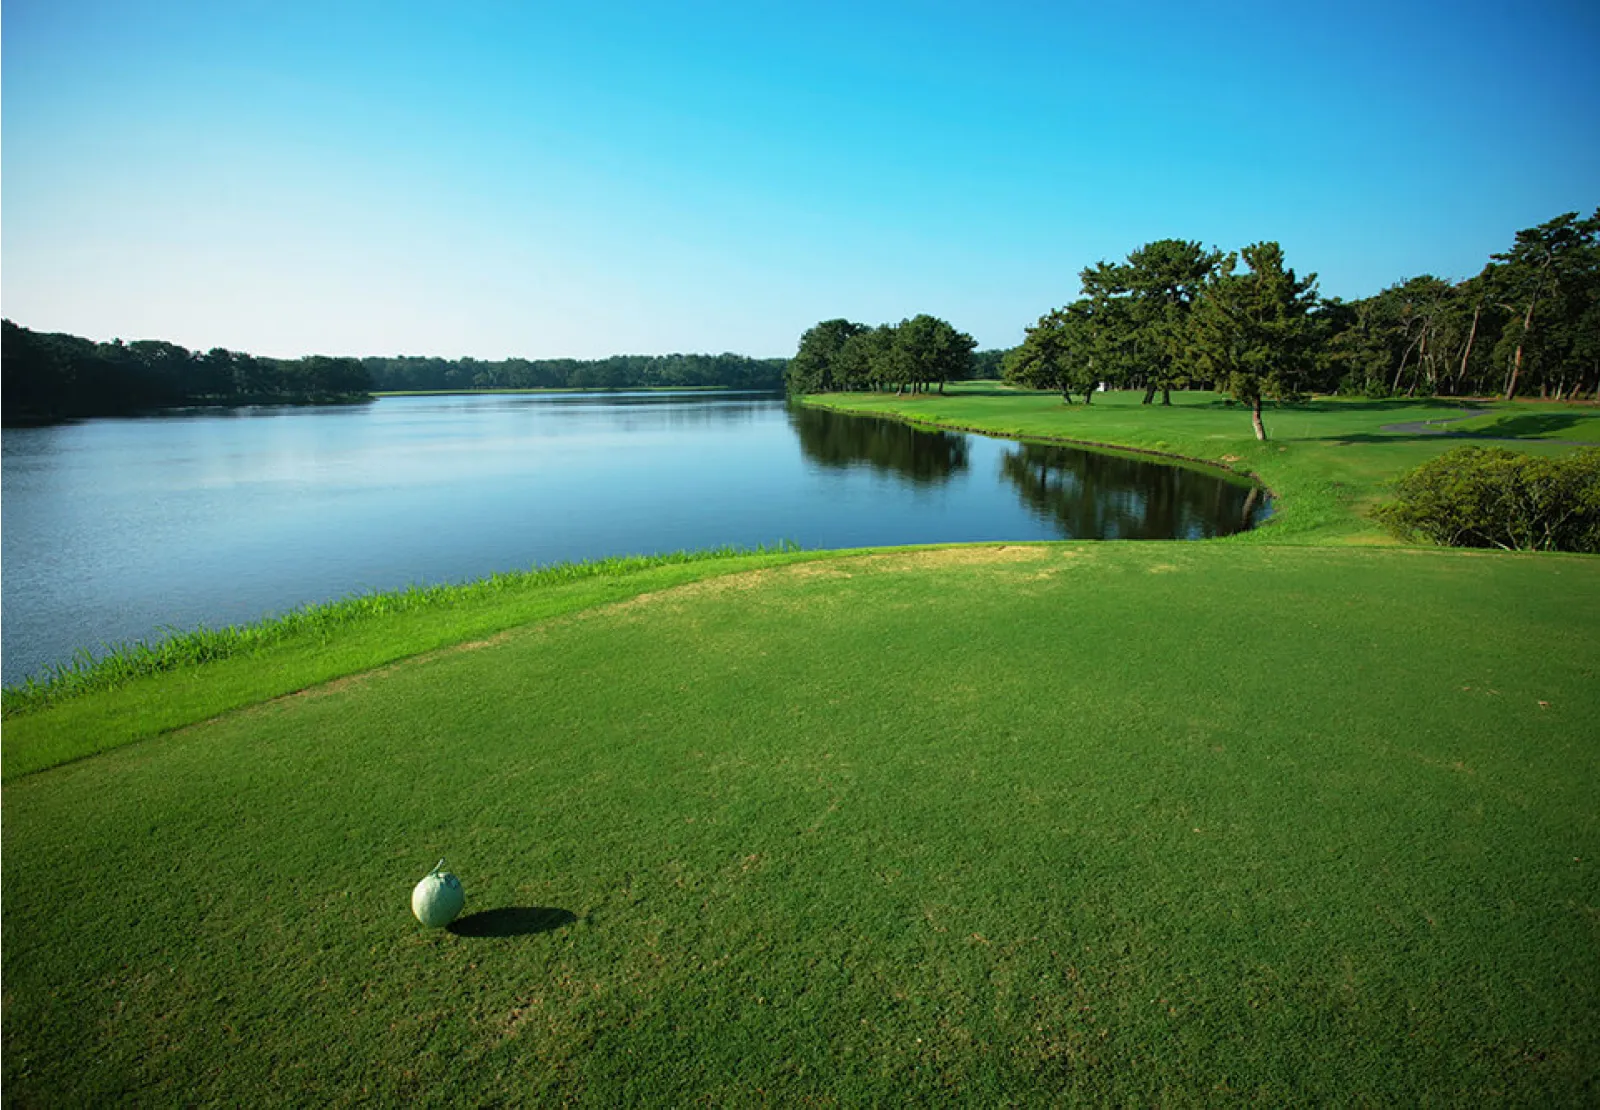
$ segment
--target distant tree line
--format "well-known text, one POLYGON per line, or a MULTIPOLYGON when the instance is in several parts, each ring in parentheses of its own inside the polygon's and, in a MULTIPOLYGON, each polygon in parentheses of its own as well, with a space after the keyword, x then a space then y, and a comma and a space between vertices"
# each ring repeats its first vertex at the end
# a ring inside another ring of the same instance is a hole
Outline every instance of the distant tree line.
POLYGON ((161 340, 97 342, 70 334, 33 332, 6 319, 0 356, 4 424, 25 424, 81 417, 120 415, 177 407, 351 402, 369 399, 373 391, 463 391, 501 389, 602 389, 713 387, 775 391, 782 388, 787 359, 756 359, 734 354, 628 355, 585 361, 571 359, 482 361, 471 358, 311 356, 282 360, 215 348, 203 353, 161 340))
POLYGON ((372 378, 375 391, 454 391, 490 389, 620 389, 708 387, 775 391, 782 388, 787 359, 757 359, 730 353, 717 354, 619 355, 597 360, 556 359, 534 360, 515 358, 497 361, 424 357, 370 357, 360 360, 372 378))
POLYGON ((31 423, 77 417, 118 415, 163 408, 188 406, 339 402, 366 399, 371 387, 369 373, 358 359, 315 355, 291 360, 260 357, 216 347, 202 354, 161 340, 101 343, 68 334, 34 332, 7 320, 0 323, 0 390, 5 424, 31 423))
POLYGON ((872 327, 840 318, 824 321, 809 329, 800 339, 798 351, 787 367, 787 388, 791 394, 887 389, 893 387, 896 393, 922 392, 937 384, 941 393, 945 382, 973 377, 979 364, 974 359, 975 340, 943 320, 923 313, 895 324, 872 327))

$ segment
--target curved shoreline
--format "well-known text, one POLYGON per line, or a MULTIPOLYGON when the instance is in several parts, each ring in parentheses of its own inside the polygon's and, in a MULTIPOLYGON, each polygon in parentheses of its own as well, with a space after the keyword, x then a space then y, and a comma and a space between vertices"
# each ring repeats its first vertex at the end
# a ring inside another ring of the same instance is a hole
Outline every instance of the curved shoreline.
MULTIPOLYGON (((4 689, 6 780, 289 694, 560 616, 695 582, 750 570, 876 552, 995 545, 986 541, 867 548, 684 552, 552 566, 491 576, 455 585, 363 595, 294 611, 266 621, 218 630, 201 629, 172 643, 123 645, 123 655, 62 669, 48 681, 4 689)), ((1312 448, 1338 437, 1306 433, 1268 448, 1239 436, 1216 437, 1201 427, 1173 432, 1157 424, 1151 437, 1167 433, 1189 452, 1084 437, 980 426, 971 422, 931 420, 902 412, 857 409, 812 400, 800 402, 819 409, 892 419, 914 427, 973 434, 1010 442, 1068 446, 1166 460, 1253 483, 1274 500, 1273 513, 1261 526, 1225 538, 1255 537, 1267 545, 1340 549, 1380 541, 1360 508, 1382 490, 1383 475, 1328 467, 1312 448), (1275 478, 1270 484, 1257 469, 1239 466, 1245 453, 1275 478), (1192 450, 1214 443, 1220 459, 1192 450)))
POLYGON ((109 644, 107 654, 95 658, 84 648, 69 662, 49 668, 42 677, 3 687, 0 713, 6 721, 84 693, 115 688, 137 679, 187 667, 219 662, 303 638, 322 638, 359 622, 442 610, 465 602, 490 600, 498 596, 527 595, 590 582, 619 581, 648 572, 716 563, 814 558, 819 554, 781 543, 771 548, 715 548, 569 562, 493 574, 461 583, 444 583, 357 594, 325 602, 305 605, 254 621, 217 628, 202 626, 166 638, 109 644))
MULTIPOLYGON (((1106 453, 1118 452, 1180 461, 1246 480, 1263 490, 1276 505, 1281 495, 1253 471, 1236 469, 1224 461, 1151 448, 1069 437, 1031 433, 1021 434, 950 422, 925 420, 899 413, 868 411, 832 405, 802 398, 797 403, 821 410, 892 420, 925 430, 958 432, 1017 442, 1096 449, 1106 453)), ((1257 532, 1271 523, 1273 518, 1269 518, 1247 531, 1251 533, 1257 532)))

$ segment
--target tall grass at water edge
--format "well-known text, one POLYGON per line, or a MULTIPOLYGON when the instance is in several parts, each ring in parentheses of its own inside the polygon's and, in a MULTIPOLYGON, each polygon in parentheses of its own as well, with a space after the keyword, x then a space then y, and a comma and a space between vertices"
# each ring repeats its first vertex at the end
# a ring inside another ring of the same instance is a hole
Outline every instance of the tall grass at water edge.
POLYGON ((496 595, 660 567, 752 555, 797 552, 800 546, 787 541, 750 548, 729 546, 701 550, 612 557, 539 566, 524 570, 498 572, 464 583, 413 584, 399 590, 370 592, 303 606, 247 624, 176 630, 161 638, 108 644, 100 654, 81 647, 70 662, 48 666, 42 675, 0 690, 0 716, 8 718, 32 712, 65 698, 118 686, 136 678, 243 655, 297 638, 324 639, 360 620, 486 599, 496 595))

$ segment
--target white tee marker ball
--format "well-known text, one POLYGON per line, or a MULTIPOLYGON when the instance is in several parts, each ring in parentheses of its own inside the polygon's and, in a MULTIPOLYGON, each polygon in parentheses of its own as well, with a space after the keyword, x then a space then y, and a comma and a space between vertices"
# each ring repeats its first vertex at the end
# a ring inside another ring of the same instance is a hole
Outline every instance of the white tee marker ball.
POLYGON ((443 927, 456 918, 464 906, 465 896, 460 882, 454 874, 443 870, 445 860, 441 859, 434 869, 417 884, 413 891, 411 902, 413 913, 424 926, 431 928, 443 927))

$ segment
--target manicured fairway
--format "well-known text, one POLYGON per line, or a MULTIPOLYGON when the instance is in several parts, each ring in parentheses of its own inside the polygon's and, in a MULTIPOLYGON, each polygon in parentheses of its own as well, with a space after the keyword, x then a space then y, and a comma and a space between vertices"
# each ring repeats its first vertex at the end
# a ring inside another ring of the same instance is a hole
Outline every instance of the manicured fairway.
POLYGON ((1449 426, 1449 432, 1494 437, 1506 437, 1551 439, 1600 444, 1600 410, 1594 406, 1552 405, 1529 405, 1517 406, 1501 405, 1495 413, 1475 417, 1449 426))
POLYGON ((1600 1099, 1600 559, 1255 543, 956 548, 782 565, 527 624, 477 646, 417 659, 7 783, 4 816, 4 1094, 15 1105, 392 1103, 549 1104, 1214 1103, 1235 1096, 1273 1103, 1586 1105, 1600 1099), (421 931, 408 916, 408 890, 442 855, 467 885, 468 915, 458 933, 421 931))

